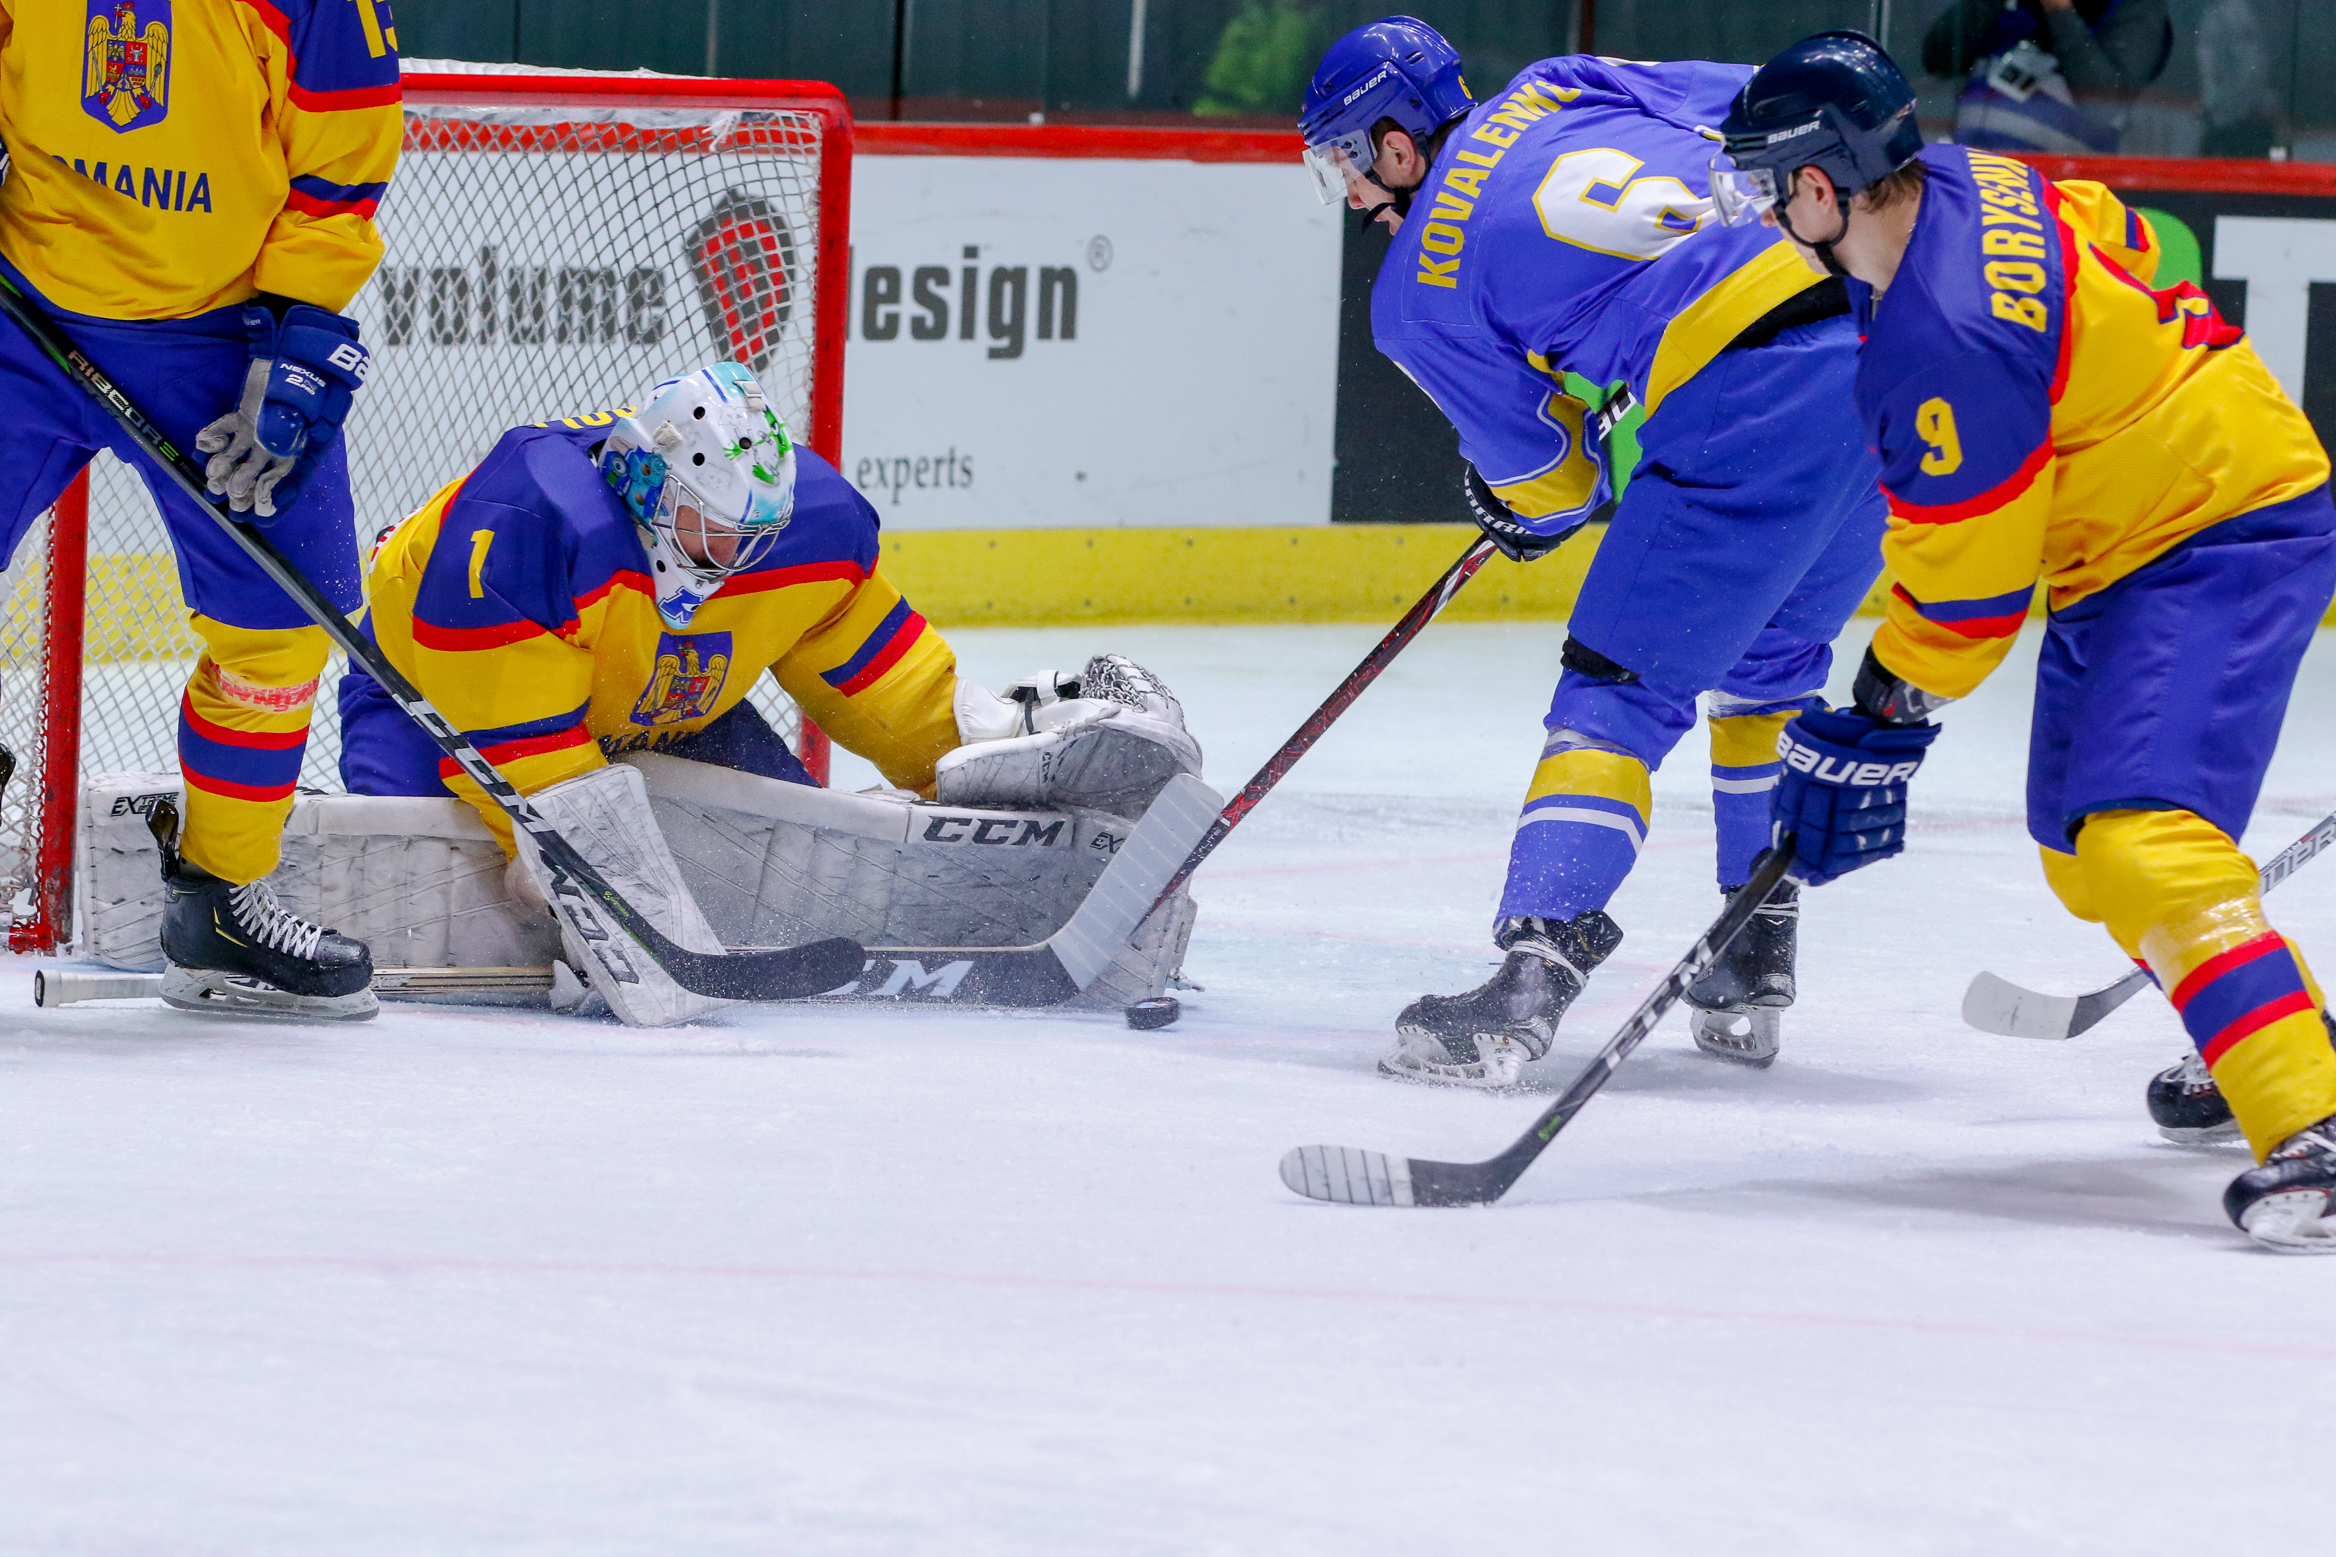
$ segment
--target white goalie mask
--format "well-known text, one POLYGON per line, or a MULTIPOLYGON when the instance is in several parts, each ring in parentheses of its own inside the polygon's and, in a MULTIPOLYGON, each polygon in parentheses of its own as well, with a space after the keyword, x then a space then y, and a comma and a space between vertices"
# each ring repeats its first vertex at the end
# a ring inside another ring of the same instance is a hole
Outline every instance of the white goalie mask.
POLYGON ((618 416, 601 450, 599 469, 636 520, 650 565, 650 579, 660 617, 672 628, 683 629, 728 577, 755 566, 767 557, 793 516, 796 465, 793 443, 761 387, 745 367, 727 361, 658 383, 635 410, 618 416))

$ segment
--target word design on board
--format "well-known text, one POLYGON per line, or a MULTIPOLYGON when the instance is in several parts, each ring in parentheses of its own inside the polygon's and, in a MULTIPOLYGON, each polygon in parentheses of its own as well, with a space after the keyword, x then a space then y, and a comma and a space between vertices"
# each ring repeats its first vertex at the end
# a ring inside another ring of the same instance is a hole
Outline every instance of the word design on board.
POLYGON ((872 265, 861 271, 855 323, 858 338, 870 342, 988 339, 987 358, 1003 361, 1022 357, 1028 339, 1070 341, 1076 338, 1080 279, 1074 266, 1027 266, 992 265, 984 282, 978 245, 965 245, 960 267, 872 265))

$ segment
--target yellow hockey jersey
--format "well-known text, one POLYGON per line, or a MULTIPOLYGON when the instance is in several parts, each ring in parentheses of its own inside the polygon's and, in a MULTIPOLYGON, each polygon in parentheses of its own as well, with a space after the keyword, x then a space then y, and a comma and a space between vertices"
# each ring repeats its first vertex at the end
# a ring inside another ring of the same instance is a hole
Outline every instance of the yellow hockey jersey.
POLYGON ((0 253, 60 308, 111 319, 183 318, 267 292, 343 312, 382 255, 372 215, 394 169, 403 131, 396 34, 387 0, 0 0, 0 129, 12 161, 0 198, 0 253))
MULTIPOLYGON (((591 458, 612 417, 601 413, 508 432, 479 467, 439 493, 386 537, 369 568, 369 628, 390 659, 525 794, 597 768, 609 753, 655 747, 711 726, 743 700, 767 667, 811 720, 902 788, 930 790, 937 759, 957 746, 955 657, 878 568, 877 518, 865 499, 817 453, 798 448, 794 514, 771 554, 727 580, 680 631, 660 619, 634 522, 591 458)), ((464 772, 432 751, 429 759, 444 789, 471 802, 508 848, 509 821, 464 772)), ((370 792, 424 793, 422 785, 394 782, 370 792)), ((365 763, 397 760, 364 752, 365 763)))
POLYGON ((2160 249, 2147 221, 2095 182, 2053 183, 2018 161, 1965 147, 1933 146, 1921 153, 1929 174, 1910 244, 1879 305, 1861 283, 1851 285, 1865 336, 1857 387, 1860 414, 1881 463, 1891 519, 1883 555, 1896 584, 1873 649, 1890 671, 1935 694, 1965 696, 2002 660, 2041 581, 2058 609, 2114 583, 2208 526, 2310 492, 2329 480, 2330 464, 2310 425, 2243 338, 2194 283, 2152 289, 2160 249))

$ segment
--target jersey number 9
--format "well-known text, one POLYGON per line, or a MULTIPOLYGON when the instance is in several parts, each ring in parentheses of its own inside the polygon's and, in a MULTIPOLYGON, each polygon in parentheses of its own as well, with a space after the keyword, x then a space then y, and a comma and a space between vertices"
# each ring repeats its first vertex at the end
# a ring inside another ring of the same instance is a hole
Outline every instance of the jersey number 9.
POLYGON ((1915 429, 1918 435, 1931 449, 1920 459, 1920 469, 1927 475, 1944 476, 1957 471, 1964 460, 1952 406, 1943 397, 1933 397, 1921 403, 1916 412, 1915 429))

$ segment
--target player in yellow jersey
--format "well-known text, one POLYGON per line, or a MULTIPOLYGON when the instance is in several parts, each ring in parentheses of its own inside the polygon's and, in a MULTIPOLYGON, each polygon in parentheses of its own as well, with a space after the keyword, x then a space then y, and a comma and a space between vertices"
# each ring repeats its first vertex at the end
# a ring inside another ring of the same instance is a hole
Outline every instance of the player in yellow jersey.
MULTIPOLYGON (((383 251, 371 218, 398 156, 402 121, 395 27, 384 0, 0 0, 0 127, 11 161, 0 191, 0 280, 33 300, 179 444, 210 454, 209 479, 344 610, 359 604, 352 507, 339 431, 368 360, 346 309, 383 251)), ((261 881, 275 866, 327 647, 325 635, 18 330, 0 327, 0 457, 17 495, 0 515, 2 558, 99 449, 110 449, 144 477, 173 536, 183 596, 205 647, 180 706, 179 751, 186 782, 185 826, 168 878, 165 999, 200 1010, 250 1005, 355 1017, 373 1012, 367 949, 284 912, 261 881)))
POLYGON ((2095 183, 2055 183, 2010 158, 1966 147, 1921 146, 1906 80, 1870 38, 1830 32, 1796 44, 1750 79, 1724 126, 1729 166, 1715 168, 1715 194, 1734 219, 1763 215, 1795 240, 1812 266, 1847 276, 1864 334, 1856 396, 1892 510, 1884 555, 1897 584, 1847 710, 1807 713, 1787 727, 1775 825, 1796 837, 1796 874, 1819 883, 1902 848, 1905 788, 1935 731, 1928 714, 1972 689, 2001 661, 2041 583, 2050 609, 2039 666, 2028 784, 2029 825, 2054 892, 2148 969, 2181 1014, 2198 1062, 2153 1081, 2149 1102, 2161 1125, 2193 1131, 2233 1118, 2260 1162, 2226 1191, 2225 1210, 2259 1243, 2290 1252, 2336 1252, 2336 1069, 2320 991, 2299 953, 2263 917, 2255 867, 2237 848, 2271 756, 2297 667, 2336 587, 2336 524, 2327 457, 2300 411, 2194 283, 2152 289, 2160 250, 2147 222, 2095 183))

